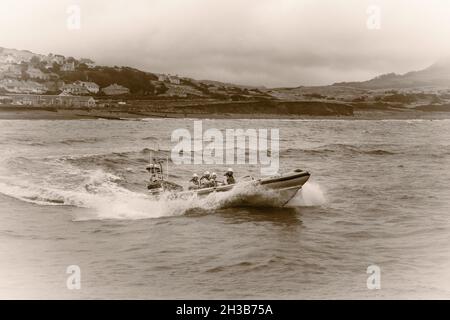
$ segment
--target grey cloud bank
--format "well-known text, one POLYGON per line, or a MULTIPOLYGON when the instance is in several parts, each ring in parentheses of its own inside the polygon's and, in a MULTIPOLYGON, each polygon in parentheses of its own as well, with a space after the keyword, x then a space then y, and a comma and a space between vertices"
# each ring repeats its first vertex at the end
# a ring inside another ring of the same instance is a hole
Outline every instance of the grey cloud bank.
POLYGON ((401 73, 426 67, 450 52, 447 40, 450 35, 450 2, 443 0, 421 1, 367 1, 295 0, 203 1, 198 0, 130 1, 99 1, 3 0, 0 5, 0 27, 2 31, 0 38, 0 46, 31 50, 42 53, 54 52, 79 57, 89 57, 101 64, 127 65, 154 72, 167 72, 196 78, 255 85, 278 86, 319 85, 342 81, 364 80, 386 72, 401 73), (81 12, 81 29, 72 31, 66 27, 67 7, 74 4, 79 5, 81 12), (366 11, 369 5, 378 5, 381 10, 381 29, 369 30, 366 23, 369 16, 366 11))

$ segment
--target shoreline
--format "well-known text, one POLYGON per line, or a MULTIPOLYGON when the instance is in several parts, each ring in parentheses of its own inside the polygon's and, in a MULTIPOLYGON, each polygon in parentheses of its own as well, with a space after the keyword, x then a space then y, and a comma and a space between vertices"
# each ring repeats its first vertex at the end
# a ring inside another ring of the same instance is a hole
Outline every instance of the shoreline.
POLYGON ((136 120, 148 118, 171 119, 259 119, 302 120, 315 119, 319 120, 323 119, 334 120, 407 120, 418 119, 431 120, 450 119, 450 112, 430 112, 411 110, 412 111, 363 110, 355 111, 353 115, 311 115, 269 114, 227 113, 184 113, 147 112, 143 111, 137 112, 129 111, 93 109, 88 110, 84 109, 70 109, 19 107, 0 107, 0 120, 81 120, 85 119, 90 120, 96 119, 115 120, 136 120))

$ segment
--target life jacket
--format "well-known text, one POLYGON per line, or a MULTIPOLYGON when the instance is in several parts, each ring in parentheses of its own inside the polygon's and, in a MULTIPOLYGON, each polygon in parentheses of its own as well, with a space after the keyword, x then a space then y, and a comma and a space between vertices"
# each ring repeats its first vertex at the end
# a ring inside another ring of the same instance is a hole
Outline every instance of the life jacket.
POLYGON ((228 172, 224 175, 226 176, 226 180, 227 184, 235 184, 235 179, 232 173, 228 173, 228 172))
POLYGON ((195 185, 199 186, 200 184, 200 183, 199 179, 193 180, 195 179, 192 179, 189 181, 191 185, 195 185))
POLYGON ((198 179, 197 180, 191 179, 190 182, 190 184, 188 188, 189 190, 198 189, 200 187, 200 183, 198 179))
POLYGON ((201 185, 205 184, 209 184, 209 183, 211 180, 210 175, 209 177, 207 176, 202 176, 200 179, 200 183, 201 185), (204 181, 205 180, 207 181, 204 181))

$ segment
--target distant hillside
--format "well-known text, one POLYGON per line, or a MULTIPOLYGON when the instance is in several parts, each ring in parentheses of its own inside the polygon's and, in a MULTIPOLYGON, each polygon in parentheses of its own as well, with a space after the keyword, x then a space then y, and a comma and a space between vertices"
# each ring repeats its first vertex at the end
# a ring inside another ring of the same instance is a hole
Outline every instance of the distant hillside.
POLYGON ((91 81, 103 88, 115 83, 123 86, 129 89, 131 94, 139 94, 143 95, 154 94, 156 86, 151 82, 158 79, 155 75, 131 68, 125 67, 117 68, 119 67, 96 67, 89 69, 82 66, 71 72, 56 72, 65 83, 72 83, 76 81, 91 81))
POLYGON ((175 75, 151 73, 128 67, 110 66, 97 66, 94 61, 84 58, 78 59, 57 54, 36 54, 29 51, 4 48, 0 47, 0 92, 9 93, 36 93, 40 94, 49 93, 53 94, 58 93, 77 95, 93 95, 99 97, 106 95, 116 95, 131 99, 132 98, 203 98, 234 101, 240 101, 272 98, 259 88, 207 80, 196 80, 175 75), (102 90, 113 85, 113 89, 102 90))
MULTIPOLYGON (((176 75, 155 73, 124 66, 100 66, 90 59, 69 57, 57 54, 38 54, 25 50, 0 48, 0 100, 9 101, 7 96, 25 94, 41 94, 72 96, 89 96, 101 106, 110 106, 121 103, 130 106, 140 105, 140 101, 156 108, 152 102, 168 101, 175 104, 179 101, 185 101, 189 103, 188 109, 201 104, 210 113, 250 113, 297 115, 352 115, 354 110, 397 110, 401 109, 435 111, 447 111, 450 104, 450 60, 442 60, 423 70, 410 72, 402 75, 391 73, 379 76, 371 80, 359 82, 343 82, 325 86, 302 86, 290 88, 268 88, 233 84, 210 80, 197 80, 176 75)), ((188 111, 177 110, 165 110, 164 113, 188 111)), ((29 103, 26 97, 17 103, 29 103)))
POLYGON ((432 86, 437 87, 450 87, 450 61, 444 60, 434 64, 429 67, 419 71, 414 71, 401 75, 392 73, 381 75, 370 80, 361 82, 344 82, 332 84, 335 86, 346 86, 367 89, 380 89, 393 88, 398 89, 403 88, 426 87, 432 86))

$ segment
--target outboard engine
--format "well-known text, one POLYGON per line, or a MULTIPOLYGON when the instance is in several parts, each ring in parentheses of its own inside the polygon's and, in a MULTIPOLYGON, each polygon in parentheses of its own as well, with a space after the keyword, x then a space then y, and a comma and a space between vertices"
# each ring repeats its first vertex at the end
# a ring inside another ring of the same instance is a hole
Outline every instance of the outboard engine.
POLYGON ((150 175, 150 180, 146 188, 153 193, 158 193, 166 191, 182 191, 183 187, 175 183, 165 180, 164 176, 164 172, 162 164, 165 160, 157 159, 153 159, 153 163, 149 164, 146 169, 150 175))

